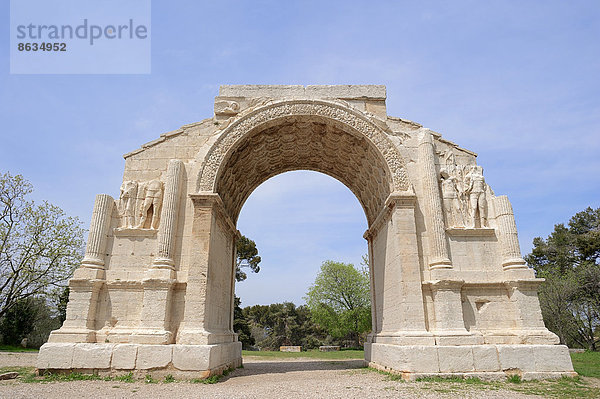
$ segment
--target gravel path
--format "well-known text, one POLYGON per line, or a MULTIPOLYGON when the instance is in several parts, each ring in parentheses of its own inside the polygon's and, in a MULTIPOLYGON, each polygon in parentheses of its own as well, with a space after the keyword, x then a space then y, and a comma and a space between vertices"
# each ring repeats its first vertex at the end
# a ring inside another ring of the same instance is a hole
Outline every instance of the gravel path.
MULTIPOLYGON (((237 369, 219 383, 210 385, 185 382, 147 384, 143 382, 127 383, 112 381, 84 381, 41 383, 23 383, 19 381, 0 381, 0 398, 54 398, 58 399, 75 398, 164 398, 174 399, 206 397, 211 398, 343 398, 439 398, 540 398, 509 391, 493 390, 484 390, 461 385, 457 388, 450 388, 448 384, 418 383, 408 383, 390 380, 384 375, 362 368, 363 360, 351 360, 335 361, 306 359, 266 360, 262 358, 245 357, 243 369, 237 369)), ((12 354, 0 353, 0 366, 25 366, 32 365, 37 354, 12 354)))
POLYGON ((0 367, 15 366, 27 367, 34 366, 37 358, 38 352, 25 352, 21 353, 5 352, 0 352, 0 367))

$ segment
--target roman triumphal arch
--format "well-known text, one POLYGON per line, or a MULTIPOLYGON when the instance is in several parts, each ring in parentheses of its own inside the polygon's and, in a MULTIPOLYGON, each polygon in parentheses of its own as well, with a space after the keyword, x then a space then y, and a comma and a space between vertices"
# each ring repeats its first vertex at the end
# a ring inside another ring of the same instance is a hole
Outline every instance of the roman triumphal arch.
POLYGON ((543 324, 536 290, 540 283, 522 259, 512 207, 506 196, 496 196, 484 179, 483 169, 476 164, 476 155, 416 123, 387 115, 384 86, 222 86, 215 100, 213 117, 169 132, 125 156, 125 170, 118 200, 104 193, 96 196, 85 257, 70 282, 70 296, 66 321, 40 350, 37 366, 41 370, 73 370, 104 373, 149 372, 188 376, 207 376, 241 364, 241 346, 233 330, 236 222, 243 204, 255 188, 270 177, 290 170, 316 170, 338 179, 354 193, 362 205, 369 225, 364 237, 369 245, 373 328, 365 348, 365 360, 374 367, 405 373, 406 377, 433 374, 456 374, 503 378, 508 373, 517 373, 528 379, 574 374, 568 351, 543 324))

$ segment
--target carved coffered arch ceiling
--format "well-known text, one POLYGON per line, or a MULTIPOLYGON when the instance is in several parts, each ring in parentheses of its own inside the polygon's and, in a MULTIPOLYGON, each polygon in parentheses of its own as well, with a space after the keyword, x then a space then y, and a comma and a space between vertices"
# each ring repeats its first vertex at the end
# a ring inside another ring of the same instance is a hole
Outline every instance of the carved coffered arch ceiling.
POLYGON ((401 156, 382 130, 366 116, 344 105, 325 101, 305 100, 293 100, 272 103, 266 106, 257 108, 240 116, 228 126, 206 156, 198 181, 198 192, 215 192, 219 194, 230 217, 235 222, 244 203, 249 196, 261 183, 278 174, 295 170, 309 170, 321 172, 333 177, 348 187, 357 197, 364 209, 369 225, 373 222, 383 207, 386 199, 392 191, 412 191, 401 156))

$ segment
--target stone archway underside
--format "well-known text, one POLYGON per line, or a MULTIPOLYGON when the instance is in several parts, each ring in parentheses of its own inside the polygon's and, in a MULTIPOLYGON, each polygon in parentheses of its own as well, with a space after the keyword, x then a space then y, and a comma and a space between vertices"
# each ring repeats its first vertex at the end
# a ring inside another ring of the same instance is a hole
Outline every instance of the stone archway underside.
POLYGON ((321 172, 336 178, 353 191, 364 208, 369 225, 373 222, 390 193, 392 183, 390 174, 384 160, 376 153, 376 149, 363 137, 343 131, 340 126, 325 119, 305 116, 306 117, 282 118, 272 126, 257 130, 246 136, 243 142, 235 148, 223 167, 216 189, 233 221, 237 220, 241 208, 252 191, 267 179, 281 173, 294 170, 311 170, 321 172))

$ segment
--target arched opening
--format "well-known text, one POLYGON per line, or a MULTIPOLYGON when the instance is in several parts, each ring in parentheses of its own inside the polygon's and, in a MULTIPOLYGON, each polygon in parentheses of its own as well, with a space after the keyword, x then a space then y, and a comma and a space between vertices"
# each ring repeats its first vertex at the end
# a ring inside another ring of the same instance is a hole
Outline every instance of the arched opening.
POLYGON ((216 191, 220 196, 228 213, 235 223, 243 204, 253 190, 266 180, 280 173, 296 170, 311 170, 324 173, 340 181, 354 193, 363 207, 369 224, 373 222, 391 191, 391 177, 385 161, 368 139, 338 122, 315 116, 296 116, 280 118, 265 124, 251 132, 231 150, 228 158, 221 167, 216 186, 216 191))
POLYGON ((310 171, 294 171, 280 174, 267 180, 255 190, 244 204, 237 223, 238 231, 255 241, 261 257, 260 272, 255 274, 249 272, 249 268, 245 268, 248 277, 245 281, 236 283, 235 294, 242 299, 242 307, 290 301, 297 305, 303 304, 308 287, 313 283, 323 261, 331 260, 358 265, 369 249, 363 234, 367 227, 364 211, 352 192, 337 180, 321 173, 310 171))
POLYGON ((244 375, 256 375, 265 372, 287 372, 308 368, 325 372, 362 367, 361 352, 354 350, 345 350, 349 342, 337 337, 333 342, 326 329, 318 328, 310 318, 310 313, 305 300, 309 287, 314 283, 323 262, 327 260, 353 264, 359 268, 362 257, 369 249, 363 237, 367 224, 363 209, 354 194, 340 182, 322 173, 311 171, 293 171, 280 174, 269 179, 255 189, 244 204, 237 222, 237 228, 241 233, 255 241, 261 258, 259 274, 250 273, 246 267, 247 280, 235 283, 235 296, 241 299, 240 307, 234 311, 234 329, 243 345, 244 375), (282 362, 271 354, 256 351, 277 351, 280 345, 300 345, 303 350, 318 350, 318 345, 341 345, 344 351, 325 355, 339 355, 340 359, 333 361, 314 359, 308 362, 307 357, 315 354, 282 354, 295 356, 282 362), (281 319, 286 319, 284 328, 281 319))
POLYGON ((238 234, 236 224, 243 204, 255 188, 273 176, 289 171, 304 170, 321 172, 334 178, 349 188, 363 208, 369 229, 367 236, 371 275, 370 286, 374 329, 381 330, 381 322, 375 316, 387 296, 381 289, 376 293, 374 287, 388 284, 383 273, 379 273, 378 282, 373 276, 373 267, 383 268, 386 261, 387 234, 383 234, 374 251, 373 238, 382 224, 376 221, 387 218, 392 194, 400 192, 413 196, 402 159, 393 145, 373 122, 355 113, 351 108, 320 101, 286 101, 255 110, 228 125, 207 154, 198 178, 198 195, 190 195, 194 203, 196 228, 192 228, 193 235, 204 241, 208 239, 207 252, 201 251, 193 262, 200 266, 190 271, 187 291, 206 286, 206 293, 199 303, 203 314, 197 315, 187 303, 192 296, 186 294, 186 311, 185 320, 178 334, 177 343, 186 344, 236 341, 232 329, 235 256, 234 243, 238 234), (225 309, 230 309, 229 315, 224 315, 225 309))
MULTIPOLYGON (((384 214, 390 195, 396 190, 410 191, 401 159, 398 153, 385 143, 383 135, 378 137, 379 129, 358 118, 352 124, 352 114, 341 108, 331 110, 319 108, 319 112, 308 112, 306 108, 287 108, 283 114, 276 112, 274 117, 255 115, 238 120, 239 124, 228 127, 206 156, 204 166, 199 179, 200 194, 196 206, 200 206, 201 198, 213 198, 227 221, 220 223, 218 237, 223 237, 222 241, 210 245, 221 249, 222 257, 209 250, 209 263, 220 262, 229 255, 230 264, 235 265, 235 258, 229 249, 232 241, 228 244, 225 231, 235 227, 242 207, 249 196, 258 186, 273 176, 289 171, 304 170, 321 172, 334 178, 346 186, 354 195, 363 208, 369 228, 373 226, 380 215, 384 214), (251 123, 253 117, 261 121, 256 124, 251 123), (387 148, 384 154, 376 145, 387 148)), ((208 282, 208 286, 222 287, 214 290, 212 301, 221 304, 229 303, 233 310, 233 278, 230 290, 223 290, 227 276, 212 266, 213 283, 208 282)), ((221 336, 232 334, 233 316, 229 317, 229 332, 223 331, 222 318, 212 312, 212 321, 206 319, 205 326, 221 326, 221 336)), ((375 282, 371 276, 370 287, 373 316, 376 312, 375 282)), ((385 243, 376 256, 382 266, 385 259, 385 243)), ((369 244, 370 269, 374 264, 372 246, 369 244)), ((371 241, 372 232, 364 237, 371 241)), ((377 328, 377 321, 373 318, 372 325, 377 328)), ((180 342, 187 340, 184 333, 180 342)), ((379 284, 383 285, 382 273, 379 284)))

